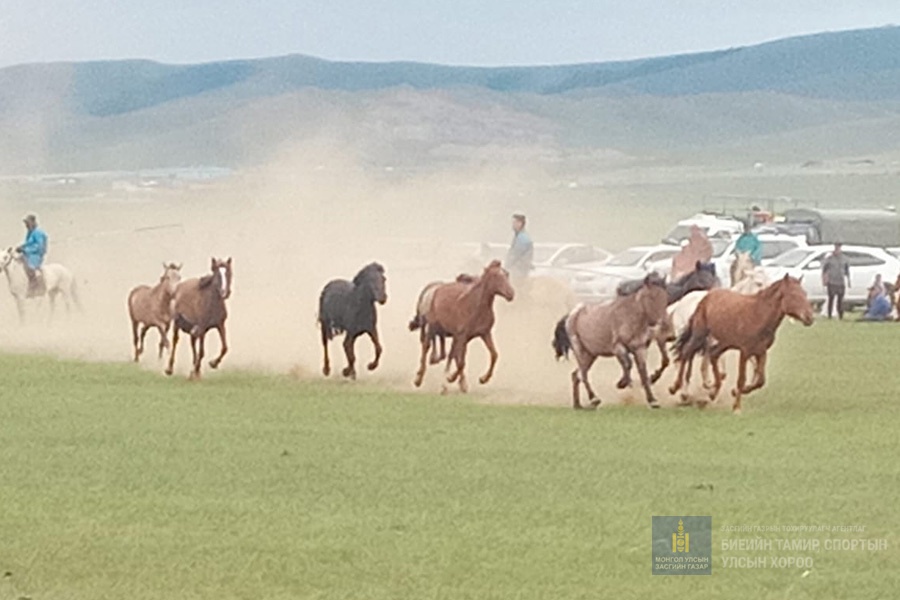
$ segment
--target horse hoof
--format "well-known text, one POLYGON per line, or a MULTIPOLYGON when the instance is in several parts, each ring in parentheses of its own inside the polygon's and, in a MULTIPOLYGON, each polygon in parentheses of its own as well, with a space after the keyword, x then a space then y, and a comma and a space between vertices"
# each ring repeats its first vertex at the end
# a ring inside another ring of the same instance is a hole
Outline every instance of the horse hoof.
POLYGON ((367 365, 367 368, 369 371, 373 371, 378 367, 378 363, 376 362, 372 362, 367 365))
POLYGON ((429 364, 432 365, 436 365, 442 362, 442 359, 436 357, 433 357, 429 358, 429 364))
POLYGON ((166 376, 170 376, 173 375, 173 370, 169 369, 167 369, 163 372, 166 376))
POLYGON ((344 368, 342 371, 342 376, 346 378, 350 377, 354 375, 353 371, 349 368, 344 368))
POLYGON ((738 391, 737 389, 733 389, 731 392, 732 397, 736 398, 738 395, 738 391))
POLYGON ((464 384, 460 384, 459 388, 460 388, 461 393, 465 393, 464 394, 468 393, 468 385, 464 384))
POLYGON ((600 406, 601 402, 601 400, 596 398, 590 401, 590 408, 592 409, 596 409, 600 406))
POLYGON ((449 391, 449 390, 447 386, 448 385, 442 384, 440 392, 441 395, 447 395, 449 391))
POLYGON ((422 383, 422 378, 420 377, 416 377, 413 382, 414 386, 417 388, 421 387, 422 383))
POLYGON ((631 386, 631 381, 628 379, 621 379, 616 383, 616 387, 619 389, 624 389, 631 386))
POLYGON ((323 375, 327 377, 330 376, 331 372, 331 371, 330 367, 325 366, 322 370, 323 375))
POLYGON ((736 416, 741 416, 741 409, 739 408, 734 408, 733 411, 733 415, 736 416))
POLYGON ((649 402, 648 403, 648 408, 653 409, 658 409, 661 407, 660 406, 657 401, 653 400, 655 401, 649 402))
POLYGON ((479 378, 479 383, 483 385, 489 382, 491 377, 483 376, 479 378))
POLYGON ((209 365, 212 369, 217 369, 220 363, 218 361, 214 360, 210 362, 209 365))
POLYGON ((670 386, 668 390, 670 395, 675 395, 681 387, 677 385, 672 385, 674 386, 670 386))
POLYGON ((655 374, 651 375, 650 380, 651 384, 654 384, 658 382, 661 377, 662 373, 653 373, 655 374))

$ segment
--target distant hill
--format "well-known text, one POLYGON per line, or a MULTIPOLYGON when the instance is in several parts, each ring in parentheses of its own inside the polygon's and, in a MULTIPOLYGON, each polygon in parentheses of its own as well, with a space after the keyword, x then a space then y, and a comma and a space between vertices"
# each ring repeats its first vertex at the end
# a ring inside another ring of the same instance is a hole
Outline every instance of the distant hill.
MULTIPOLYGON (((774 145, 783 133, 796 142, 804 130, 815 130, 818 140, 831 125, 852 138, 852 123, 898 123, 900 118, 900 27, 889 27, 799 37, 743 48, 621 62, 557 66, 481 68, 405 63, 344 63, 299 56, 179 66, 140 61, 39 64, 0 68, 0 173, 215 164, 238 166, 264 161, 282 145, 302 139, 326 137, 353 143, 363 154, 382 160, 437 160, 479 148, 612 148, 630 152, 667 152, 708 147, 732 147, 761 136, 774 145)), ((892 140, 878 135, 871 147, 851 140, 854 151, 891 151, 892 140)))

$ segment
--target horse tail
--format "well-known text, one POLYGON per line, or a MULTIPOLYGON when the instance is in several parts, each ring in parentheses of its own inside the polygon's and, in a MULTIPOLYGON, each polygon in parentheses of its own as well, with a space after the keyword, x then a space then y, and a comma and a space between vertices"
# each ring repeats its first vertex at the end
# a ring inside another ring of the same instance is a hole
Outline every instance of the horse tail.
POLYGON ((411 332, 419 329, 425 325, 426 323, 425 319, 423 315, 417 314, 413 319, 408 322, 408 327, 411 332))
POLYGON ((568 314, 558 321, 554 331, 554 336, 552 345, 555 351, 556 359, 558 360, 564 356, 568 359, 568 355, 572 348, 571 341, 566 327, 566 323, 568 319, 568 314))
POLYGON ((673 350, 676 361, 690 360, 698 352, 702 354, 706 351, 709 334, 708 328, 700 326, 697 322, 703 305, 701 305, 694 314, 689 321, 683 332, 678 336, 673 345, 673 350))

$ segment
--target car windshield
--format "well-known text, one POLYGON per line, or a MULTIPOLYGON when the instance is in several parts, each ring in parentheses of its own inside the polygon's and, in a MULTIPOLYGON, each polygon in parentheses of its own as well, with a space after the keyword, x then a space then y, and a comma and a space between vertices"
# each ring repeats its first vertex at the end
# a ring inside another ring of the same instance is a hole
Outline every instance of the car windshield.
MULTIPOLYGON (((678 225, 666 234, 664 239, 668 241, 676 242, 676 243, 690 238, 692 225, 678 225)), ((701 229, 704 233, 708 233, 708 228, 702 226, 701 229)))
POLYGON ((811 251, 806 249, 793 249, 779 256, 772 261, 769 265, 776 267, 783 267, 790 268, 798 266, 805 259, 811 254, 811 251))
POLYGON ((729 240, 718 238, 709 239, 713 250, 713 257, 721 257, 728 248, 730 244, 729 240))
POLYGON ((642 250, 625 250, 611 258, 607 264, 607 266, 636 266, 646 254, 646 251, 642 250))
POLYGON ((544 263, 550 261, 554 256, 558 252, 559 248, 550 246, 539 246, 535 245, 533 249, 533 262, 538 263, 544 263))

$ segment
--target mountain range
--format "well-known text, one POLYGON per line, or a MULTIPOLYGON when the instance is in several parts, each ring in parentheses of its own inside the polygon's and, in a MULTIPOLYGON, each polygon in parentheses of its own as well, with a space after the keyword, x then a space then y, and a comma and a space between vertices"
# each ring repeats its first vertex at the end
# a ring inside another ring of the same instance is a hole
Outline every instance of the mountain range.
POLYGON ((896 153, 900 128, 900 26, 819 34, 718 51, 628 61, 557 66, 459 67, 412 63, 334 62, 302 55, 190 65, 171 65, 139 60, 19 65, 0 69, 0 174, 186 166, 200 164, 239 167, 263 163, 291 144, 323 139, 352 148, 365 159, 380 164, 411 164, 478 158, 514 159, 521 155, 550 157, 606 151, 642 156, 760 156, 768 151, 788 160, 896 153))

